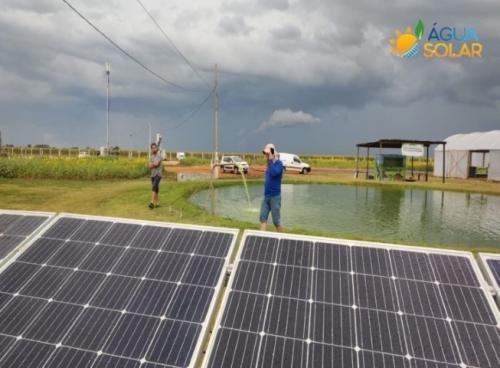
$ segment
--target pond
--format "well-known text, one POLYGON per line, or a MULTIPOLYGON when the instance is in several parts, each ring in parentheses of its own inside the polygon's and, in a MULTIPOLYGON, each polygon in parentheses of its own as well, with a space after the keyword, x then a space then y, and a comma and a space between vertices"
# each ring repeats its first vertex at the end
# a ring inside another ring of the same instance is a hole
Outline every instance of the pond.
MULTIPOLYGON (((313 229, 348 237, 354 236, 388 242, 394 241, 424 244, 491 248, 500 247, 500 196, 435 190, 401 189, 361 186, 309 184, 288 184, 282 186, 282 220, 285 227, 294 228, 313 229)), ((259 208, 263 190, 262 185, 249 185, 250 206, 243 186, 232 186, 217 188, 216 193, 216 215, 251 222, 258 223, 259 208)), ((209 191, 202 191, 194 195, 191 199, 193 203, 209 210, 211 206, 209 191)))

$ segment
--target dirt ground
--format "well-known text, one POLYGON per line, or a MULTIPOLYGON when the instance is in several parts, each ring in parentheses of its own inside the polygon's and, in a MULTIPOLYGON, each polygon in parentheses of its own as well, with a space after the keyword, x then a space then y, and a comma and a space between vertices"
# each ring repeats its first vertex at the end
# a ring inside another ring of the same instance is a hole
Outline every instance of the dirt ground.
MULTIPOLYGON (((167 163, 167 171, 175 173, 210 173, 210 167, 205 165, 201 166, 181 166, 171 163, 167 163)), ((310 174, 306 175, 315 176, 329 174, 349 174, 353 173, 353 170, 349 169, 317 168, 319 169, 313 169, 310 174)), ((264 174, 265 170, 265 166, 261 165, 252 165, 246 177, 250 179, 255 179, 262 178, 264 174)), ((223 173, 221 169, 220 174, 221 178, 234 178, 236 175, 233 173, 223 173)), ((286 175, 302 175, 296 172, 292 172, 288 171, 286 175)))

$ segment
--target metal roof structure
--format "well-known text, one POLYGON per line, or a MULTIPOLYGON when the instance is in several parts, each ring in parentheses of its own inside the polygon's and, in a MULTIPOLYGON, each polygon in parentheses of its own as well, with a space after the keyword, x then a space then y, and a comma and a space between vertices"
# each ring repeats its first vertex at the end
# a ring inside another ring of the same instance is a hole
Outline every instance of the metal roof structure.
POLYGON ((408 143, 417 144, 421 144, 427 147, 434 145, 444 145, 448 143, 445 141, 437 141, 423 140, 401 139, 379 139, 381 140, 370 142, 357 144, 357 147, 372 148, 392 148, 396 149, 401 148, 403 144, 408 143))

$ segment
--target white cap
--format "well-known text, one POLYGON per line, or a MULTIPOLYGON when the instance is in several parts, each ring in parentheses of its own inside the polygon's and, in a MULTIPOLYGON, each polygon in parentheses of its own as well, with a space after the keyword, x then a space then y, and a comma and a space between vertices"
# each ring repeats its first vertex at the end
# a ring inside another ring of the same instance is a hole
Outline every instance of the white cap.
POLYGON ((263 153, 267 153, 265 154, 271 153, 271 148, 276 154, 276 149, 274 145, 275 144, 270 143, 266 145, 263 150, 263 153))

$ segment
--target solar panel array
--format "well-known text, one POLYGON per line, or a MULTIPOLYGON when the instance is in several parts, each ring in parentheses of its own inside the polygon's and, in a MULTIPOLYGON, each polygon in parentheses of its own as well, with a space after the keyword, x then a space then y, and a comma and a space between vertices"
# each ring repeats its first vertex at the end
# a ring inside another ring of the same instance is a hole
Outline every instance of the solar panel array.
POLYGON ((493 291, 496 295, 496 299, 498 307, 500 308, 500 254, 480 253, 479 255, 482 263, 481 265, 493 289, 493 291))
POLYGON ((4 211, 0 210, 0 262, 17 248, 31 235, 38 229, 50 218, 50 214, 34 214, 10 211, 4 211))
POLYGON ((224 302, 224 309, 218 320, 205 365, 210 368, 270 367, 415 368, 455 368, 474 367, 489 368, 500 367, 500 340, 498 315, 484 289, 484 281, 470 254, 455 252, 417 251, 402 247, 366 246, 289 236, 275 237, 256 232, 246 232, 243 245, 224 302))
POLYGON ((177 227, 61 216, 58 220, 24 252, 0 274, 0 367, 47 368, 134 368, 189 367, 193 365, 208 324, 207 320, 225 276, 225 268, 236 237, 236 232, 229 230, 214 230, 177 227))

